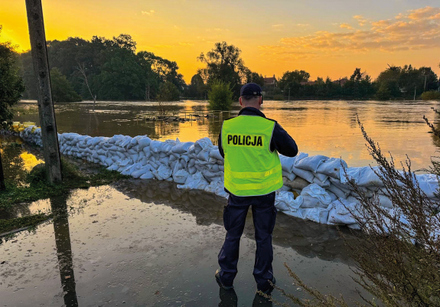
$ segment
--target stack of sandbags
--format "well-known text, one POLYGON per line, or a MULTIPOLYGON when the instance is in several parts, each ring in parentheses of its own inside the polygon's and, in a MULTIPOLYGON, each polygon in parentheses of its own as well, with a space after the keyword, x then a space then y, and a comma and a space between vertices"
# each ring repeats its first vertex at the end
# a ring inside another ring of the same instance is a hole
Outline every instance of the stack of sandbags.
MULTIPOLYGON (((59 134, 60 153, 83 159, 106 166, 107 168, 135 178, 164 180, 176 182, 178 188, 203 190, 227 197, 223 182, 224 167, 222 158, 217 147, 213 145, 209 138, 203 138, 195 142, 181 142, 177 139, 163 141, 152 140, 147 136, 135 136, 115 135, 111 137, 93 137, 70 133, 59 134)), ((284 185, 282 189, 277 193, 276 206, 279 210, 296 217, 324 224, 356 226, 356 220, 352 215, 360 210, 356 196, 349 183, 354 182, 369 197, 377 196, 383 208, 393 208, 392 204, 383 191, 383 184, 376 174, 378 168, 364 167, 348 168, 346 162, 341 159, 327 157, 322 155, 310 156, 305 153, 301 153, 293 158, 280 156, 284 185)), ((414 176, 428 197, 435 198, 438 185, 437 176, 430 174, 414 176)), ((34 127, 27 127, 19 133, 25 141, 41 146, 41 129, 34 127)))

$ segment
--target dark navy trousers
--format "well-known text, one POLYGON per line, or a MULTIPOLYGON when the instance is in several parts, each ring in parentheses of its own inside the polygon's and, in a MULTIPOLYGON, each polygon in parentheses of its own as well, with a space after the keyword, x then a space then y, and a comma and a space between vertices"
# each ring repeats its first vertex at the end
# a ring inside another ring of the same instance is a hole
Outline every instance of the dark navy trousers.
POLYGON ((255 261, 253 274, 259 290, 265 291, 270 285, 268 281, 273 279, 272 263, 273 259, 272 234, 276 220, 275 195, 275 191, 269 194, 262 196, 240 197, 230 194, 228 200, 228 205, 224 207, 223 218, 225 228, 227 232, 225 240, 218 256, 218 260, 221 270, 220 277, 223 283, 228 286, 232 285, 237 272, 237 265, 239 257, 239 249, 240 239, 244 229, 247 212, 251 205, 254 227, 255 229, 256 251, 255 261))

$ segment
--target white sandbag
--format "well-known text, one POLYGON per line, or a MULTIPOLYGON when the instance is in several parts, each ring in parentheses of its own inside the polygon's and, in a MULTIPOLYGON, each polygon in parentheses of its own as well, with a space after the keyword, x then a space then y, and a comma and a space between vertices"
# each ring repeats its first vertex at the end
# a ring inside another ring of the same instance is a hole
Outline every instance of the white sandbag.
POLYGON ((199 159, 203 161, 206 161, 206 163, 209 159, 209 151, 207 150, 204 150, 200 151, 197 155, 197 159, 199 159))
POLYGON ((195 153, 197 154, 201 151, 209 148, 213 146, 212 142, 208 137, 204 137, 204 138, 197 140, 194 144, 195 149, 195 153))
POLYGON ((283 211, 284 214, 301 219, 304 219, 303 213, 303 209, 299 208, 300 209, 296 209, 283 211))
POLYGON ((438 183, 437 176, 434 174, 422 174, 416 176, 420 189, 430 198, 434 198, 437 196, 434 194, 438 193, 439 184, 438 183))
POLYGON ((284 191, 280 191, 276 193, 275 204, 275 206, 278 210, 283 211, 289 211, 293 209, 298 209, 300 205, 297 200, 295 202, 294 194, 291 192, 284 191))
POLYGON ((341 170, 341 177, 340 179, 341 183, 348 183, 349 180, 355 183, 360 186, 383 186, 383 183, 375 173, 374 170, 379 171, 378 167, 370 167, 350 167, 345 170, 341 170))
POLYGON ((301 192, 301 196, 309 196, 318 199, 321 204, 321 208, 323 206, 327 207, 332 201, 331 197, 330 196, 326 191, 326 190, 316 184, 310 184, 310 185, 304 188, 301 192))
POLYGON ((310 183, 312 183, 314 178, 314 174, 312 172, 301 169, 294 167, 293 166, 292 171, 293 173, 299 177, 300 177, 304 179, 310 183))
POLYGON ((318 208, 312 208, 302 209, 302 214, 304 219, 312 221, 318 223, 323 224, 327 224, 329 214, 329 210, 326 209, 328 208, 322 208, 316 207, 318 208))
POLYGON ((189 173, 184 169, 180 169, 175 172, 173 172, 173 178, 174 182, 178 183, 179 184, 184 184, 186 181, 189 175, 189 173))
POLYGON ((301 208, 309 208, 322 207, 326 206, 321 202, 319 198, 313 197, 309 195, 301 195, 303 199, 301 206, 301 208))
POLYGON ((163 165, 168 165, 169 163, 169 158, 167 155, 166 157, 160 158, 158 162, 163 165))
POLYGON ((152 140, 150 143, 150 147, 149 145, 150 150, 154 153, 159 153, 161 151, 162 143, 162 142, 156 140, 152 140))
POLYGON ((357 212, 356 204, 350 202, 345 199, 340 199, 335 201, 331 204, 331 208, 329 212, 328 224, 333 225, 345 225, 356 224, 357 222, 353 214, 356 214, 357 212))
POLYGON ((126 159, 125 159, 119 163, 119 166, 122 167, 129 166, 127 165, 132 164, 132 160, 128 158, 126 159))
POLYGON ((181 185, 179 185, 176 187, 183 189, 196 189, 203 190, 208 186, 208 182, 206 180, 200 172, 196 172, 195 174, 188 176, 187 180, 186 180, 185 184, 181 185))
POLYGON ((279 156, 282 167, 282 169, 284 172, 291 173, 292 171, 292 167, 293 167, 296 160, 294 157, 288 157, 280 154, 279 156))
POLYGON ((137 170, 136 170, 131 173, 131 176, 136 179, 139 178, 147 172, 149 172, 149 170, 145 168, 141 168, 137 170))
POLYGON ((339 198, 345 198, 349 196, 350 195, 350 191, 346 192, 348 191, 339 188, 333 184, 332 184, 327 187, 326 188, 326 189, 334 194, 339 198))
POLYGON ((142 149, 150 145, 151 141, 152 140, 148 137, 146 136, 139 139, 138 140, 139 149, 140 148, 142 149))
POLYGON ((301 190, 303 189, 310 184, 309 182, 304 179, 300 177, 296 177, 293 181, 285 180, 287 179, 283 178, 283 184, 289 186, 291 189, 296 190, 301 190))
POLYGON ((289 181, 293 181, 296 177, 297 176, 293 173, 289 173, 283 170, 282 172, 282 176, 287 178, 289 181))
POLYGON ((222 179, 221 178, 217 178, 212 181, 211 182, 205 189, 206 192, 209 192, 217 194, 217 195, 222 193, 223 190, 224 192, 224 184, 222 179))
POLYGON ((390 198, 389 198, 386 196, 381 194, 377 194, 378 199, 382 207, 389 208, 394 208, 393 203, 390 198))
POLYGON ((343 160, 339 158, 329 158, 328 160, 321 164, 318 168, 317 172, 323 174, 327 175, 327 176, 335 178, 340 179, 341 174, 341 170, 348 168, 347 163, 343 160))
POLYGON ((117 169, 118 171, 119 165, 118 163, 114 163, 108 167, 107 166, 107 170, 112 171, 116 171, 117 169))
POLYGON ((220 160, 223 160, 223 157, 221 155, 219 150, 217 146, 215 146, 215 147, 211 149, 209 153, 209 157, 222 161, 220 160))
POLYGON ((181 142, 179 143, 178 143, 173 147, 171 151, 174 153, 176 153, 180 154, 188 152, 189 148, 195 143, 191 142, 181 142))
POLYGON ((144 174, 140 176, 140 179, 153 179, 154 177, 153 173, 151 171, 147 170, 144 174))
POLYGON ((329 159, 328 157, 321 155, 315 155, 317 156, 306 157, 295 162, 295 167, 301 169, 315 173, 316 173, 320 165, 329 159))
POLYGON ((153 171, 154 176, 155 174, 156 179, 161 180, 165 180, 169 178, 172 174, 172 171, 168 166, 164 165, 160 165, 158 169, 153 171))
POLYGON ((328 176, 324 174, 316 173, 314 179, 313 178, 313 183, 317 184, 322 187, 328 187, 330 184, 329 178, 328 176))

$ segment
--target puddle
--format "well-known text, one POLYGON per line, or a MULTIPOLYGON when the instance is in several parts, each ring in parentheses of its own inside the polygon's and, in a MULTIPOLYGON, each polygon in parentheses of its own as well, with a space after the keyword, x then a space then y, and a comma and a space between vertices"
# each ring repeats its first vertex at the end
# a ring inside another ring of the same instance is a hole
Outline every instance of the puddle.
MULTIPOLYGON (((0 245, 0 294, 3 306, 84 306, 216 306, 220 303, 219 288, 214 279, 214 273, 217 268, 217 255, 222 244, 225 233, 222 223, 222 212, 226 199, 201 191, 178 190, 172 182, 129 180, 112 185, 74 191, 67 199, 49 199, 60 217, 39 226, 34 233, 22 232, 13 239, 0 245)), ((284 261, 307 283, 325 292, 337 295, 341 293, 347 298, 356 297, 355 284, 352 280, 351 263, 346 249, 336 230, 330 227, 302 221, 279 213, 274 233, 274 269, 278 285, 290 292, 303 295, 292 285, 292 281, 283 265, 284 261)), ((255 248, 253 237, 252 219, 249 214, 241 243, 239 269, 235 284, 238 306, 251 306, 255 296, 255 283, 252 276, 255 248)), ((273 295, 277 300, 286 301, 276 290, 273 295)))

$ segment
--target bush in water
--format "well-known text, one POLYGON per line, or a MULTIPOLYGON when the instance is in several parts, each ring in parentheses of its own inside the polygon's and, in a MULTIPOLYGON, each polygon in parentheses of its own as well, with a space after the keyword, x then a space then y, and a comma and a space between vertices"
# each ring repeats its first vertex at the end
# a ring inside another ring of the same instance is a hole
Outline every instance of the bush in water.
POLYGON ((423 92, 421 95, 421 99, 426 100, 440 100, 440 92, 435 90, 430 90, 432 91, 423 92))
POLYGON ((232 101, 233 93, 230 87, 229 83, 225 83, 221 81, 216 81, 211 85, 211 89, 208 93, 209 105, 209 109, 214 110, 230 110, 232 105, 232 101))

